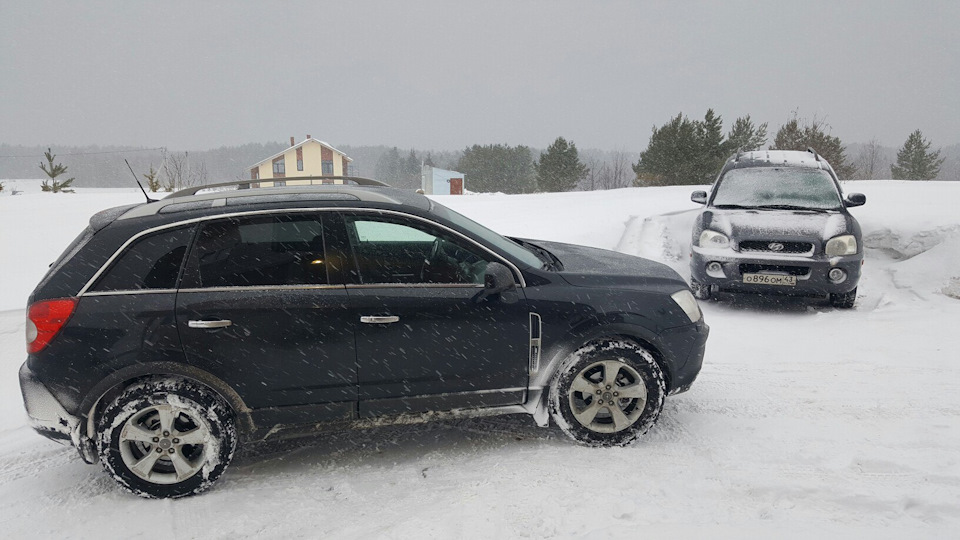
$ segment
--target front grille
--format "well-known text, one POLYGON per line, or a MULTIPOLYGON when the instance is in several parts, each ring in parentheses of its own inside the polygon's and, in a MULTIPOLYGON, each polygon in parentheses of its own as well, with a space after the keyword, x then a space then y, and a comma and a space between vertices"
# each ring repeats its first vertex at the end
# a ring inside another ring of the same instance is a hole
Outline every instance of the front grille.
POLYGON ((760 252, 769 253, 800 254, 809 253, 813 251, 813 244, 808 242, 767 240, 748 240, 739 242, 739 247, 741 252, 760 252), (776 248, 782 246, 780 250, 776 248))
POLYGON ((809 274, 810 270, 808 267, 800 266, 774 265, 766 264, 740 264, 739 269, 741 274, 767 273, 776 274, 784 274, 801 277, 809 274))

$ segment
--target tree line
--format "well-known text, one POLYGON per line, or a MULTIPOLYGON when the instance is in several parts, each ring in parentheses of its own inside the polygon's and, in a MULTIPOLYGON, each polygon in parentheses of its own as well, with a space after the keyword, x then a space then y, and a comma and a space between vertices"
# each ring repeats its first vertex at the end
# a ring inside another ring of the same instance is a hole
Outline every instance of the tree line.
MULTIPOLYGON (((693 120, 680 113, 661 126, 654 126, 645 150, 640 152, 638 160, 623 150, 605 153, 591 150, 589 158, 578 150, 575 143, 559 136, 543 151, 523 145, 491 144, 470 146, 460 151, 422 152, 383 147, 340 147, 354 158, 350 173, 357 176, 372 176, 400 189, 419 189, 422 164, 463 172, 468 191, 516 193, 605 189, 635 186, 711 184, 727 158, 739 150, 804 150, 812 148, 832 165, 841 179, 891 177, 895 179, 926 180, 937 178, 946 159, 919 130, 912 132, 897 152, 895 163, 876 139, 860 146, 856 158, 849 157, 847 147, 824 120, 799 118, 796 113, 779 128, 768 147, 768 123, 755 123, 749 115, 737 118, 725 132, 723 118, 710 108, 701 120, 693 120)), ((216 181, 248 178, 247 166, 284 148, 280 143, 268 143, 198 152, 177 152, 124 149, 71 154, 71 159, 90 155, 90 160, 79 160, 82 179, 109 169, 109 182, 82 182, 87 185, 130 185, 130 177, 119 154, 126 152, 150 191, 169 191, 216 181), (207 162, 214 163, 212 174, 207 162), (226 170, 241 171, 225 175, 226 170)), ((73 179, 61 180, 68 167, 55 162, 56 155, 48 147, 39 166, 46 177, 43 190, 68 192, 73 179)), ((30 173, 19 170, 12 176, 2 167, 11 163, 6 159, 0 160, 0 176, 28 178, 30 173)), ((26 151, 0 144, 0 152, 14 154, 26 151)), ((0 156, 6 158, 25 158, 26 156, 0 156)), ((960 167, 955 174, 960 179, 960 167)))

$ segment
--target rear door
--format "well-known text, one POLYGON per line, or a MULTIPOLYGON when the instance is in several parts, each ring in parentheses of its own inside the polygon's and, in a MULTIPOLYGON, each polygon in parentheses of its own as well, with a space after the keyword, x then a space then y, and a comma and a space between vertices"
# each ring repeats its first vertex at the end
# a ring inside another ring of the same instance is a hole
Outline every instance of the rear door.
POLYGON ((350 318, 356 323, 360 416, 522 404, 527 386, 529 342, 529 312, 521 290, 505 299, 497 297, 480 300, 486 264, 496 258, 482 248, 445 229, 413 217, 395 213, 343 212, 342 238, 355 258, 354 281, 347 285, 350 318))
POLYGON ((357 393, 354 335, 355 325, 344 315, 346 292, 343 285, 330 282, 338 264, 334 253, 326 251, 323 212, 292 212, 219 219, 202 223, 188 258, 177 301, 177 322, 188 361, 213 372, 234 387, 251 408, 298 406, 294 418, 283 418, 278 423, 307 422, 355 417, 357 393))

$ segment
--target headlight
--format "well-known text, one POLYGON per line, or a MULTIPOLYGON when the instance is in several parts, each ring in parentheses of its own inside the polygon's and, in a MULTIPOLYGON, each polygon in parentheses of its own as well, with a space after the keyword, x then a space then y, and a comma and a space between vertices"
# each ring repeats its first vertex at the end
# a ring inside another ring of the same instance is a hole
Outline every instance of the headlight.
POLYGON ((696 322, 702 317, 697 301, 689 290, 681 290, 671 295, 671 297, 686 314, 692 323, 696 322))
POLYGON ((699 237, 699 246, 705 248, 725 248, 729 246, 729 239, 725 234, 710 230, 704 230, 699 237))
POLYGON ((852 235, 842 235, 831 239, 826 243, 825 250, 825 254, 830 257, 856 254, 858 248, 856 238, 852 235))

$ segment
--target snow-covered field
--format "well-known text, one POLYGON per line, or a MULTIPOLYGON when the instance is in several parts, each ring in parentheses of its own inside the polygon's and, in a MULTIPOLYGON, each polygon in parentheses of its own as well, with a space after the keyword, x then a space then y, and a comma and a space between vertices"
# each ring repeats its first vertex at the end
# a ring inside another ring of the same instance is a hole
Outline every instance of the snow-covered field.
MULTIPOLYGON (((27 428, 15 373, 25 357, 23 307, 31 288, 95 210, 142 200, 138 191, 81 189, 75 195, 42 194, 23 181, 24 195, 0 194, 0 526, 4 537, 218 538, 259 536, 269 538, 454 538, 578 537, 935 538, 960 538, 960 267, 960 183, 874 181, 849 183, 845 190, 867 193, 868 205, 853 210, 864 228, 866 264, 856 309, 844 312, 795 300, 726 297, 702 306, 712 330, 702 374, 690 392, 668 398, 659 424, 641 441, 627 448, 591 449, 575 446, 554 429, 537 429, 530 418, 512 417, 380 429, 329 436, 283 449, 263 448, 242 455, 213 489, 202 496, 174 501, 146 501, 120 491, 97 467, 82 464, 74 450, 45 440, 27 428)), ((505 234, 586 244, 662 260, 685 275, 693 204, 689 200, 690 186, 547 195, 437 197, 441 202, 505 234)))

